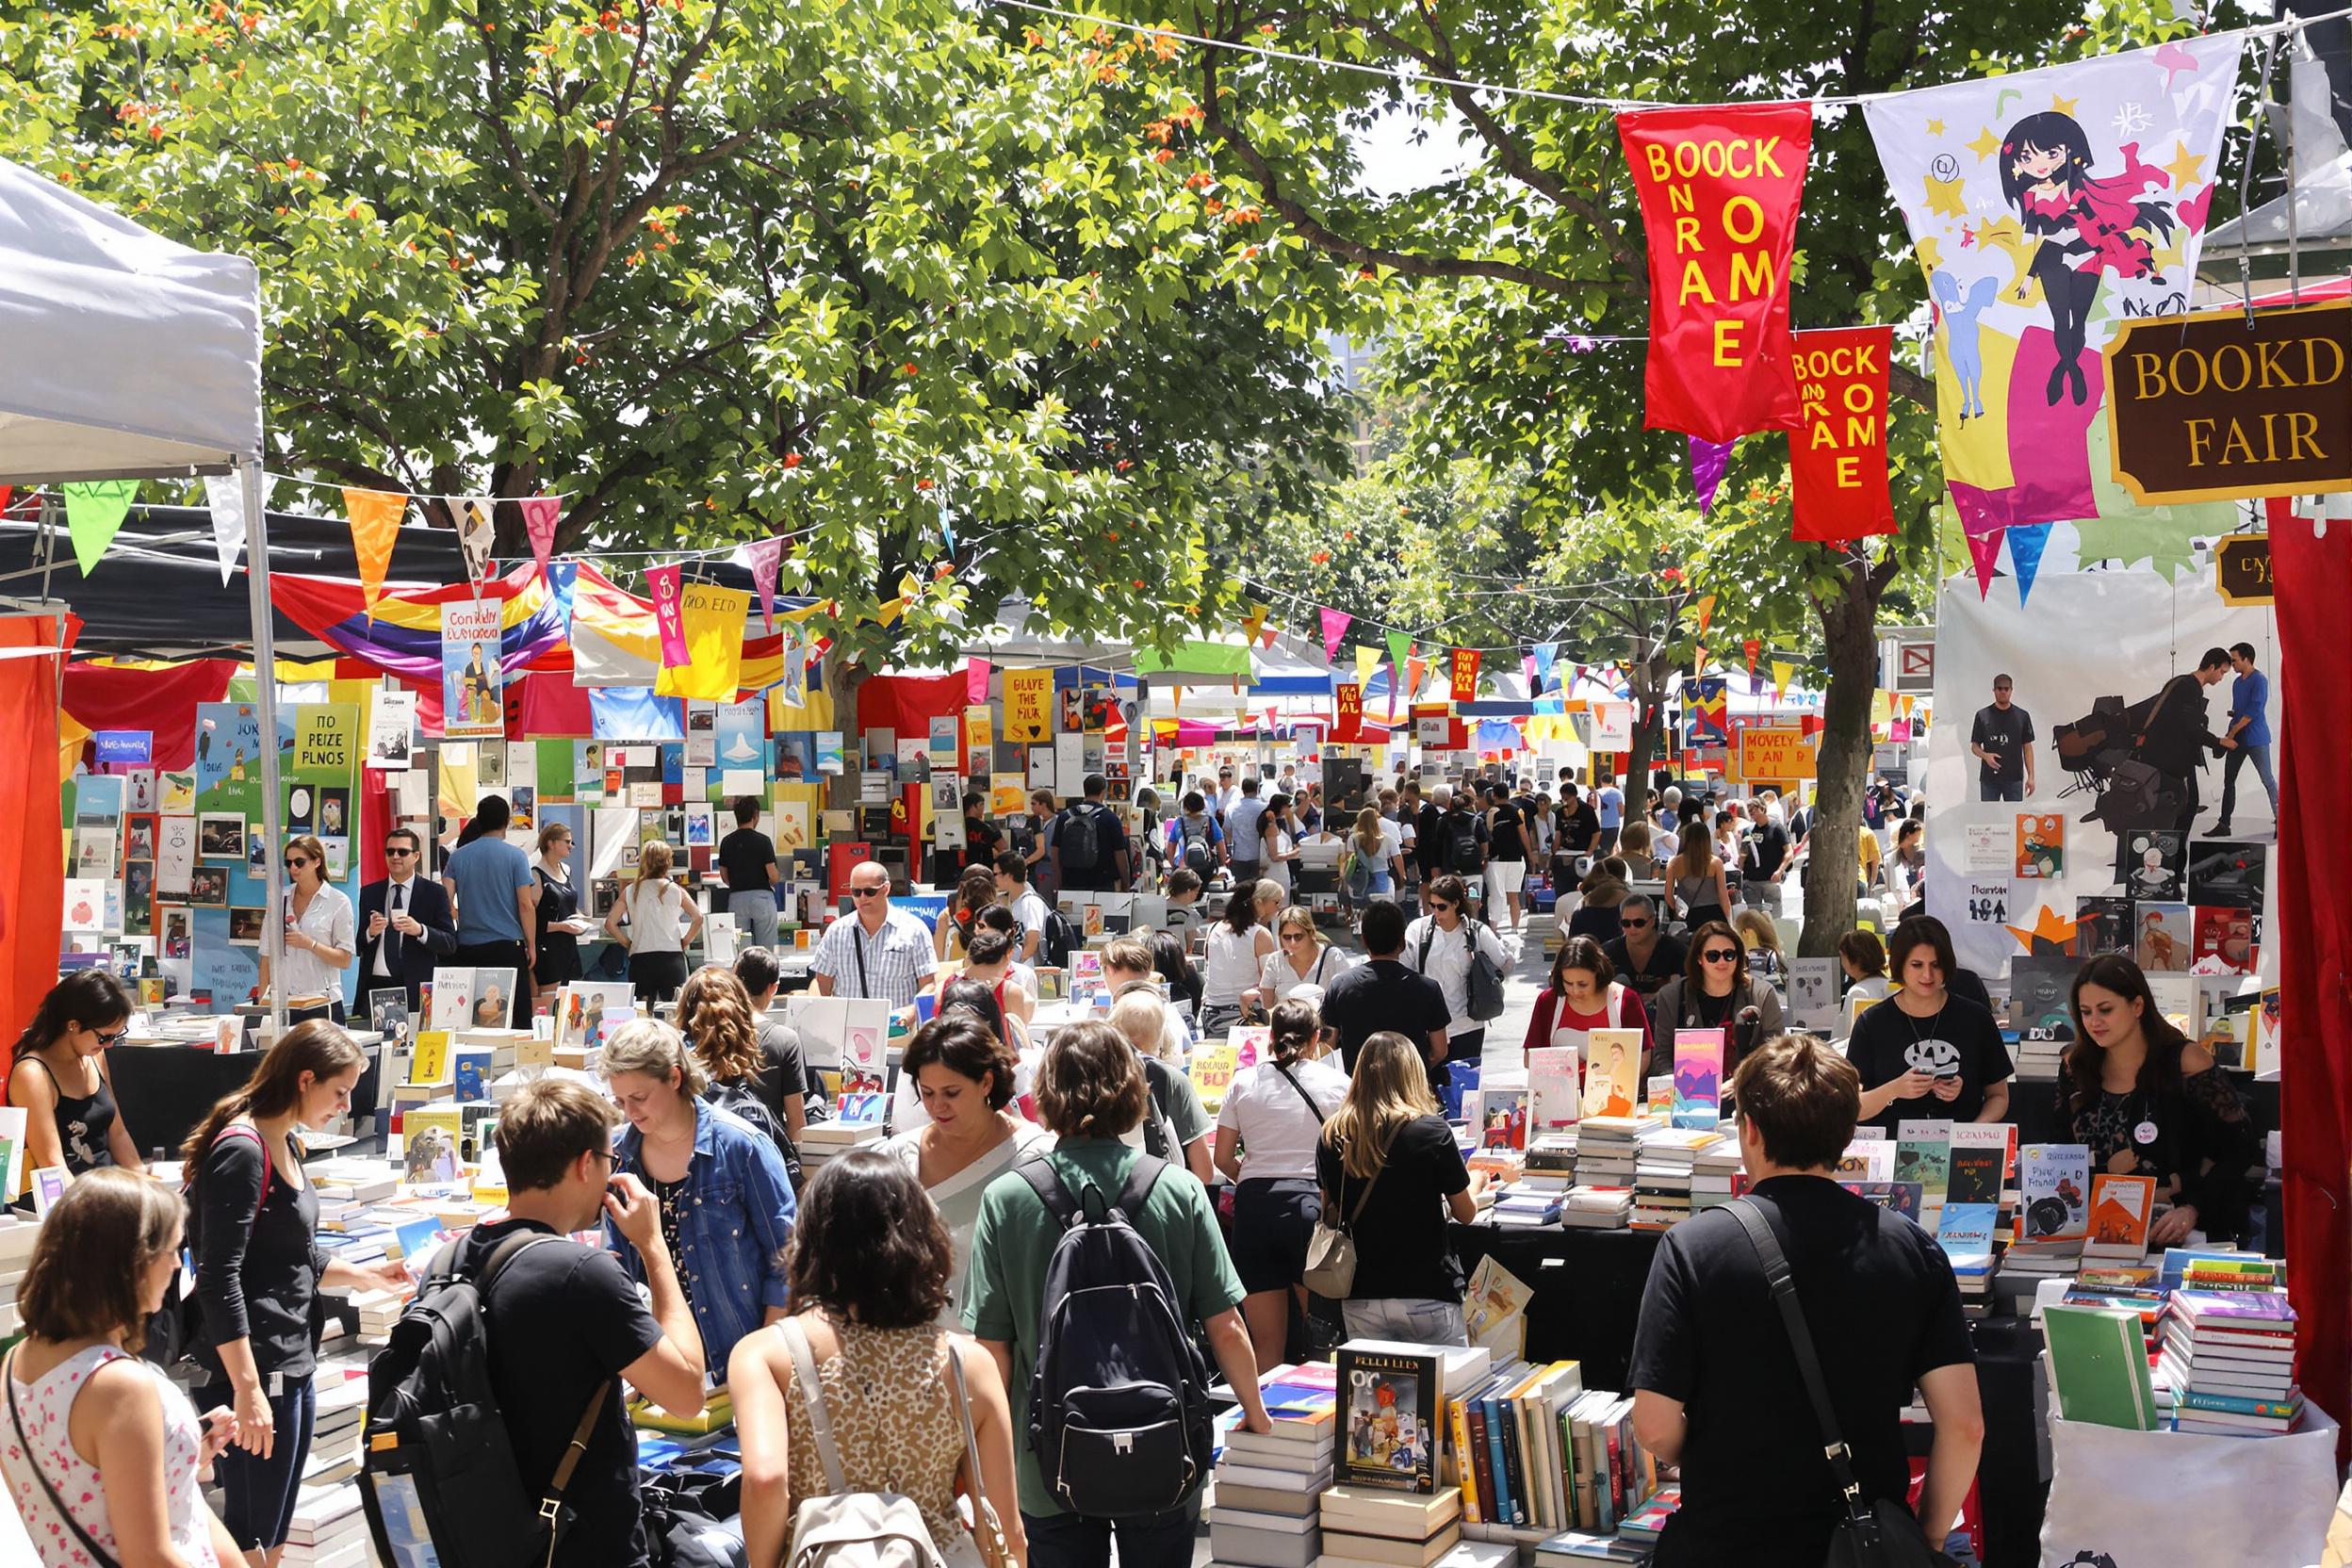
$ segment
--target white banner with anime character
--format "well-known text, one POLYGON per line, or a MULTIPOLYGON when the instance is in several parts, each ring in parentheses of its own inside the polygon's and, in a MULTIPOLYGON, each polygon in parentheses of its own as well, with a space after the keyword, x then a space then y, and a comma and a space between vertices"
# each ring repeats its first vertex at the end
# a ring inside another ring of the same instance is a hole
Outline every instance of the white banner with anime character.
POLYGON ((2141 513, 2113 475, 2103 407, 2107 396, 2100 353, 2122 319, 2185 312, 2219 170, 2220 142, 2233 102, 2243 39, 2234 33, 1915 92, 1866 105, 1866 118, 1936 303, 1935 361, 1940 440, 1949 489, 1967 532, 1981 540, 2008 527, 2141 513))

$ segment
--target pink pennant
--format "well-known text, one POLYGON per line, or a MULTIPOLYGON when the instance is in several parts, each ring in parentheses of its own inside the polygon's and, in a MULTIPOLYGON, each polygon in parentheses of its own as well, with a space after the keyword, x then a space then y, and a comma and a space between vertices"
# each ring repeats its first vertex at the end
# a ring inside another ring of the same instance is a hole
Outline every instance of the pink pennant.
POLYGON ((1328 659, 1334 659, 1352 619, 1350 614, 1324 606, 1318 610, 1328 659))
POLYGON ((665 668, 682 667, 691 662, 682 625, 682 566, 675 563, 648 569, 645 575, 649 596, 652 599, 660 639, 662 666, 665 668))
POLYGON ((553 497, 522 498, 518 502, 536 565, 544 578, 554 545, 559 514, 559 500, 553 497))
POLYGON ((772 632, 775 624, 774 602, 783 542, 776 536, 754 541, 745 547, 743 553, 755 585, 755 594, 763 616, 763 629, 772 632))
POLYGON ((1980 589, 1981 599, 1988 595, 1990 583, 1996 575, 2005 531, 1997 530, 1988 533, 1965 535, 1980 589))
POLYGON ((1726 471, 1734 442, 1715 443, 1692 434, 1688 437, 1690 461, 1693 486, 1703 516, 1707 514, 1726 471))
POLYGON ((968 706, 984 706, 988 703, 992 666, 988 661, 977 658, 968 658, 966 665, 968 706))

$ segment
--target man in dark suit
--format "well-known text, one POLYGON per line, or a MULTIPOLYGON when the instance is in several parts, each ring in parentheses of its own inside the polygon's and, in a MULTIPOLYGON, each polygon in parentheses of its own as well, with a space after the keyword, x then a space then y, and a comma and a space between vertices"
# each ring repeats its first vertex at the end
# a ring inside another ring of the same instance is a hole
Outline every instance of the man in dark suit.
POLYGON ((384 841, 387 878, 364 885, 355 914, 360 937, 356 958, 359 972, 358 994, 363 1006, 370 990, 403 988, 412 1019, 418 1005, 418 986, 431 980, 434 967, 453 957, 457 944, 452 910, 445 889, 423 874, 419 835, 405 827, 391 830, 384 841))

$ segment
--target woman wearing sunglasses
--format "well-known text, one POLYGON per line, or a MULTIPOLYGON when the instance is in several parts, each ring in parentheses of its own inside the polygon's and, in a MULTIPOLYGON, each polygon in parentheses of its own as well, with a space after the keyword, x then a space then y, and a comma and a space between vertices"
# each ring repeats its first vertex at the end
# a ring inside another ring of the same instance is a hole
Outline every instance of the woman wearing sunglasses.
POLYGON ((1675 1033, 1681 1030, 1722 1029, 1725 1043, 1723 1075, 1726 1081, 1745 1050, 1782 1032, 1782 1009, 1778 995, 1771 985, 1750 973, 1742 940, 1724 921, 1709 920, 1699 926, 1690 939, 1684 975, 1669 980, 1658 992, 1653 1014, 1655 1028, 1649 1074, 1671 1074, 1675 1033))
MULTIPOLYGON (((355 915, 350 899, 325 880, 325 849, 318 838, 304 834, 288 841, 285 861, 288 881, 283 972, 277 976, 286 1001, 288 1024, 324 1018, 339 1025, 345 1021, 342 972, 350 968, 356 949, 355 915)), ((271 994, 272 967, 267 955, 260 958, 256 1000, 271 994)))
POLYGON ((16 1044, 8 1086, 8 1103, 26 1110, 26 1143, 33 1170, 63 1166, 75 1177, 101 1167, 139 1168, 141 1154, 122 1119, 106 1069, 106 1051, 126 1035, 133 1007, 130 994, 110 972, 93 969, 72 973, 50 989, 16 1044))

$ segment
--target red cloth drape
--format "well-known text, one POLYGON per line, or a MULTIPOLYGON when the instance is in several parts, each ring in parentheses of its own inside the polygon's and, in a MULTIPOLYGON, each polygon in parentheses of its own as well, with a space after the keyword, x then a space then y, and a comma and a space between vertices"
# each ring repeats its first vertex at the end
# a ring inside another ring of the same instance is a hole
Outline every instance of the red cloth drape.
POLYGON ((858 723, 860 730, 890 728, 901 739, 927 739, 930 718, 950 713, 960 714, 968 702, 968 680, 963 670, 937 677, 872 676, 858 688, 858 723))
MULTIPOLYGON (((57 692, 61 654, 0 659, 0 728, 12 742, 0 749, 0 1038, 14 1040, 56 979, 63 909, 57 692)), ((56 645, 60 629, 54 615, 0 618, 0 648, 56 645)))
POLYGON ((153 733, 154 764, 158 770, 182 771, 193 765, 196 705, 222 701, 238 662, 233 660, 199 660, 160 669, 118 668, 81 663, 68 665, 56 704, 87 728, 145 730, 153 733))
POLYGON ((2314 1402, 2343 1422, 2352 1412, 2352 841, 2344 834, 2352 794, 2343 762, 2347 735, 2352 735, 2352 639, 2344 635, 2344 608, 2352 602, 2352 527, 2338 520, 2317 538, 2310 522, 2289 519, 2272 528, 2282 721, 2278 842, 2279 966, 2285 1224, 2300 1386, 2314 1402))

